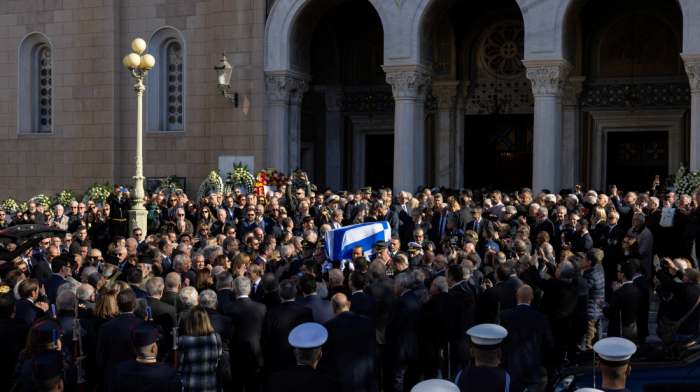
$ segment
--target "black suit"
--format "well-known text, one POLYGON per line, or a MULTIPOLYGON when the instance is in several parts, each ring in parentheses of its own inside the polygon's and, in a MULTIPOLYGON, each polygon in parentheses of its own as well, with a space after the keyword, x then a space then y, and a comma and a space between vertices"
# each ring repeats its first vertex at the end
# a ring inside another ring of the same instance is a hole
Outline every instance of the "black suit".
POLYGON ((501 325, 508 330, 508 335, 501 344, 502 358, 501 367, 508 372, 512 379, 526 386, 541 383, 541 351, 551 348, 554 344, 551 330, 546 316, 525 304, 521 304, 501 313, 501 325))
POLYGON ((372 297, 368 295, 361 291, 357 291, 348 297, 348 299, 351 303, 350 310, 351 311, 359 315, 365 316, 371 319, 374 324, 376 322, 377 314, 377 301, 372 297))
POLYGON ((423 220, 417 225, 412 219, 410 222, 405 223, 404 228, 405 228, 404 233, 402 240, 402 246, 406 251, 409 242, 415 242, 413 233, 414 229, 421 228, 424 234, 424 238, 427 236, 431 228, 430 222, 423 220))
MULTIPOLYGON (((177 315, 176 310, 174 307, 163 302, 159 299, 154 297, 147 297, 146 300, 148 305, 151 309, 153 320, 153 322, 161 326, 166 334, 169 337, 173 327, 177 326, 177 315)), ((178 330, 179 335, 184 335, 184 330, 178 330)), ((166 343, 170 340, 166 339, 166 343)))
POLYGON ((224 315, 231 317, 234 329, 234 339, 230 345, 230 351, 236 353, 231 359, 232 378, 234 382, 233 390, 239 391, 245 386, 246 390, 255 390, 259 388, 258 373, 263 365, 263 353, 260 344, 260 340, 263 320, 266 313, 265 305, 254 301, 247 297, 240 297, 236 300, 224 306, 224 315))
POLYGON ((42 281, 44 288, 50 304, 55 304, 58 293, 57 293, 59 286, 67 282, 67 280, 60 275, 56 274, 52 274, 52 275, 42 281))
POLYGON ((420 323, 420 313, 421 305, 419 300, 412 291, 408 290, 399 296, 390 314, 386 329, 386 336, 389 347, 388 356, 393 360, 393 383, 395 391, 410 391, 420 379, 420 371, 421 367, 419 362, 420 356, 418 344, 420 323))
POLYGON ((608 329, 607 333, 608 337, 623 337, 633 342, 638 341, 638 333, 636 324, 642 295, 641 291, 631 282, 623 285, 612 294, 610 305, 603 308, 603 315, 609 319, 608 329))
POLYGON ((465 233, 467 230, 467 226, 473 219, 471 212, 471 208, 467 206, 462 206, 459 210, 454 213, 454 216, 457 220, 457 228, 462 229, 465 233))
POLYGON ((236 300, 235 293, 231 289, 227 288, 222 288, 217 291, 217 302, 218 300, 217 311, 221 314, 223 314, 223 309, 225 305, 232 302, 236 300))
POLYGON ((649 335, 648 319, 650 308, 650 303, 653 289, 646 279, 640 275, 639 277, 633 278, 634 285, 640 290, 641 296, 639 304, 636 325, 637 323, 638 337, 639 335, 638 343, 643 344, 649 335))
POLYGON ((475 300, 474 291, 467 281, 463 281, 449 289, 448 293, 443 305, 442 322, 440 330, 440 347, 447 356, 449 342, 451 374, 455 375, 462 370, 468 365, 471 358, 470 351, 470 339, 466 332, 469 328, 475 325, 475 300))
POLYGON ((538 222, 535 227, 532 227, 531 234, 532 238, 537 238, 537 235, 541 232, 547 232, 550 237, 550 239, 554 239, 554 224, 548 219, 546 219, 541 222, 538 222))
POLYGON ((399 229, 403 223, 400 219, 398 214, 394 211, 388 210, 384 217, 378 217, 377 221, 384 221, 388 222, 391 228, 391 236, 399 236, 399 229))
POLYGON ((606 301, 610 300, 612 294, 611 285, 614 280, 616 280, 617 272, 617 264, 620 263, 622 258, 620 256, 622 252, 621 244, 626 232, 625 233, 619 225, 616 225, 611 228, 607 227, 602 230, 602 234, 603 238, 600 242, 600 247, 604 252, 604 256, 602 263, 604 269, 605 281, 605 297, 606 301))
POLYGON ((116 373, 118 369, 119 363, 125 359, 133 359, 137 357, 132 347, 131 327, 145 321, 135 316, 133 313, 122 313, 117 317, 101 326, 98 338, 98 342, 95 361, 97 368, 102 370, 104 375, 103 382, 103 387, 105 392, 115 392, 116 373))
MULTIPOLYGON (((143 290, 137 285, 130 284, 130 288, 134 291, 135 294, 137 299, 146 299, 148 296, 146 292, 146 291, 143 290)), ((120 275, 123 276, 124 276, 124 274, 120 275)))
POLYGON ((268 389, 269 392, 336 392, 340 391, 340 385, 336 380, 326 375, 320 373, 310 366, 302 365, 294 365, 291 369, 272 375, 269 380, 268 389))
POLYGON ((474 231, 476 232, 480 239, 481 237, 482 239, 482 234, 485 228, 493 228, 493 224, 490 220, 482 218, 479 222, 477 226, 475 231, 475 226, 477 225, 477 221, 475 220, 470 221, 467 225, 465 232, 469 230, 474 231))
POLYGON ((378 363, 376 343, 376 336, 372 320, 364 316, 357 315, 351 311, 346 311, 338 315, 324 324, 328 332, 328 338, 322 348, 321 364, 325 369, 325 374, 338 381, 343 392, 378 392, 378 363))
POLYGON ((279 306, 282 302, 278 291, 273 291, 264 294, 260 302, 264 304, 266 307, 267 311, 269 311, 279 306))
POLYGON ((195 305, 186 305, 185 309, 181 312, 177 314, 177 325, 179 329, 179 334, 185 335, 184 334, 185 326, 190 313, 195 307, 195 305))
POLYGON ((260 343, 262 347, 266 374, 270 374, 291 369, 296 364, 296 360, 294 356, 294 348, 289 343, 288 338, 291 331, 296 327, 304 323, 308 323, 313 322, 313 313, 310 308, 303 307, 292 301, 283 302, 280 306, 265 313, 262 324, 262 331, 260 337, 260 343))
POLYGON ((161 297, 160 301, 171 306, 175 307, 177 313, 182 312, 185 308, 179 297, 178 292, 165 290, 161 297))
POLYGON ((525 284, 521 279, 516 276, 518 275, 511 275, 507 281, 505 282, 512 288, 517 292, 519 288, 525 284))
POLYGON ((33 266, 31 276, 37 279, 41 283, 46 279, 52 276, 53 273, 50 266, 49 266, 48 262, 43 259, 38 259, 33 257, 32 262, 33 266))
POLYGON ((382 277, 375 282, 368 286, 363 291, 370 296, 376 301, 377 313, 375 323, 377 334, 377 342, 379 345, 386 344, 386 339, 385 335, 386 327, 392 309, 396 301, 396 297, 394 293, 393 283, 386 277, 382 277))
POLYGON ((258 302, 262 302, 263 296, 265 295, 264 291, 262 287, 262 281, 260 278, 256 287, 255 282, 251 282, 251 290, 249 296, 252 300, 258 302))
POLYGON ((443 365, 444 359, 439 355, 441 335, 433 332, 441 330, 444 305, 448 294, 440 292, 432 297, 429 301, 424 304, 421 309, 420 326, 420 334, 419 347, 421 362, 425 379, 441 378, 439 372, 443 365))
POLYGON ((0 347, 2 347, 3 355, 0 355, 0 390, 9 392, 12 388, 13 371, 19 355, 24 348, 30 327, 28 324, 14 318, 0 316, 0 347))
POLYGON ((39 318, 44 317, 45 313, 42 309, 36 306, 31 300, 27 299, 19 299, 15 304, 16 311, 14 319, 20 321, 29 325, 33 324, 36 319, 39 318))
MULTIPOLYGON (((230 343, 233 338, 234 330, 231 318, 220 314, 215 309, 205 308, 209 316, 210 322, 215 332, 220 335, 222 343, 222 352, 217 367, 217 376, 222 378, 224 389, 229 391, 231 383, 230 354, 230 343)), ((184 328, 179 331, 184 335, 184 328)))
POLYGON ((476 324, 491 323, 496 323, 497 315, 500 303, 500 311, 502 311, 513 308, 517 305, 516 292, 512 287, 505 282, 497 282, 493 287, 486 290, 480 295, 476 304, 476 324))

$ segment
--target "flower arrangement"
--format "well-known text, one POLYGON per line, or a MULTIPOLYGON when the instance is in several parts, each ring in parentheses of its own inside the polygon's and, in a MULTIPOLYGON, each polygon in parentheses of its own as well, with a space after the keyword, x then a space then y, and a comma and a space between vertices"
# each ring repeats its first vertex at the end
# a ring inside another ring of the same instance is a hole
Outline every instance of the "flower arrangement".
POLYGON ((14 213, 18 211, 19 211, 19 206, 16 201, 12 198, 8 198, 8 199, 2 202, 2 209, 7 213, 14 213))
POLYGON ((24 212, 28 210, 28 202, 27 204, 26 202, 19 205, 18 210, 20 212, 24 212))
POLYGON ((104 203, 109 195, 112 193, 112 187, 110 187, 109 183, 102 185, 95 183, 86 191, 84 196, 81 202, 86 203, 89 199, 99 204, 104 203))
POLYGON ((302 173, 301 169, 297 168, 293 170, 292 190, 301 189, 305 189, 306 187, 306 183, 302 177, 301 174, 302 173))
POLYGON ((172 175, 158 182, 155 186, 155 193, 159 193, 162 191, 168 194, 173 193, 177 189, 183 189, 179 179, 176 175, 172 175))
POLYGON ((242 187, 245 191, 246 194, 250 194, 254 192, 254 187, 255 179, 248 169, 246 164, 245 166, 241 163, 233 163, 234 171, 231 173, 227 173, 227 181, 224 189, 226 193, 230 192, 236 187, 242 187))
POLYGON ((255 196, 265 195, 265 187, 277 187, 286 183, 288 179, 284 174, 277 171, 273 168, 270 168, 263 170, 258 174, 257 179, 254 185, 255 189, 255 196))
POLYGON ((51 198, 47 197, 42 194, 30 198, 27 203, 33 202, 37 205, 42 205, 46 211, 51 210, 51 198))
POLYGON ((201 200, 207 193, 211 190, 218 193, 224 193, 224 184, 222 179, 217 172, 212 171, 200 186, 197 197, 197 201, 201 200))
POLYGON ((690 195, 696 191, 700 188, 700 171, 696 172, 689 172, 687 168, 684 164, 682 164, 676 174, 675 192, 679 195, 690 195))
POLYGON ((54 203, 52 204, 52 208, 59 204, 67 210, 68 207, 71 202, 76 200, 74 193, 70 189, 66 188, 65 190, 55 195, 54 203))

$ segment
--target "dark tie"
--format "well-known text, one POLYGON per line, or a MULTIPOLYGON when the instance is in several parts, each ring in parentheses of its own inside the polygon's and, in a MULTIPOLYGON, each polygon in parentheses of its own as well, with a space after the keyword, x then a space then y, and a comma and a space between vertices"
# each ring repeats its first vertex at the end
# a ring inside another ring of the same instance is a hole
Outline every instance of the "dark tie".
POLYGON ((442 216, 440 220, 439 231, 439 237, 443 237, 442 236, 444 232, 444 222, 446 218, 446 216, 442 216))

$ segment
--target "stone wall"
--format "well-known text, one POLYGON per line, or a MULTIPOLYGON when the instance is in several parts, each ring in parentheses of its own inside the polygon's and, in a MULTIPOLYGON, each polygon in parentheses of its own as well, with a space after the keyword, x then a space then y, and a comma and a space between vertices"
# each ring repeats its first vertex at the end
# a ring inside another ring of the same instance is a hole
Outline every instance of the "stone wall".
POLYGON ((133 90, 134 80, 122 64, 122 57, 131 52, 130 42, 138 36, 147 41, 153 32, 166 25, 177 29, 184 39, 186 48, 186 123, 184 132, 148 132, 144 100, 144 176, 163 177, 175 174, 187 178, 188 195, 193 199, 201 182, 211 170, 218 170, 219 155, 254 155, 256 172, 265 167, 265 87, 262 63, 266 0, 24 0, 0 2, 0 163, 3 168, 0 172, 0 200, 12 197, 23 201, 39 193, 51 195, 67 187, 80 194, 95 182, 133 182, 137 95, 133 90), (40 32, 47 36, 52 46, 53 62, 53 132, 49 134, 18 134, 18 75, 26 61, 20 63, 18 49, 23 39, 32 32, 40 32), (239 93, 239 107, 235 108, 216 88, 216 76, 213 66, 219 62, 223 51, 235 69, 231 88, 239 93))

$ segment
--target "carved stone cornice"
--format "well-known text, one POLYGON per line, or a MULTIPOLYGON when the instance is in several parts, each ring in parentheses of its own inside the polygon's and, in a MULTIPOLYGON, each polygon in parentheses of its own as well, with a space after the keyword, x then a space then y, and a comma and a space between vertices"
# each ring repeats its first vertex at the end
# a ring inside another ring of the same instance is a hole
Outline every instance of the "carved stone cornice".
POLYGON ((292 92, 296 87, 295 79, 288 76, 266 76, 267 93, 269 102, 283 102, 288 103, 292 92))
POLYGON ((308 91, 309 85, 307 81, 298 79, 293 79, 293 86, 290 93, 290 103, 293 105, 301 105, 303 98, 304 93, 308 91))
POLYGON ((417 80, 416 81, 418 88, 416 96, 416 102, 425 102, 428 94, 431 90, 432 80, 431 76, 419 72, 416 76, 417 80))
POLYGON ((430 76, 426 74, 416 71, 410 71, 408 72, 402 71, 387 73, 386 76, 386 80, 392 87, 392 92, 395 100, 408 99, 414 99, 418 96, 419 90, 422 94, 424 89, 426 95, 427 93, 426 83, 430 83, 430 76))
POLYGON ((700 92, 700 54, 680 54, 684 62, 685 70, 688 76, 691 92, 700 92))
POLYGON ((582 90, 583 84, 586 78, 585 76, 578 76, 574 77, 569 77, 567 81, 563 86, 563 91, 562 104, 566 106, 574 106, 579 104, 580 94, 582 90))
POLYGON ((465 110, 468 103, 468 97, 470 81, 461 81, 457 88, 456 105, 457 110, 465 110))
POLYGON ((528 68, 526 74, 528 79, 531 81, 533 94, 534 96, 543 95, 548 95, 561 96, 563 93, 563 87, 568 75, 568 71, 565 67, 561 66, 552 67, 542 66, 535 68, 528 68))

